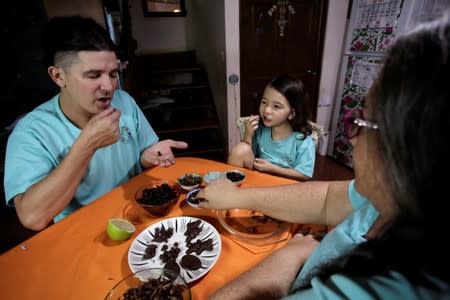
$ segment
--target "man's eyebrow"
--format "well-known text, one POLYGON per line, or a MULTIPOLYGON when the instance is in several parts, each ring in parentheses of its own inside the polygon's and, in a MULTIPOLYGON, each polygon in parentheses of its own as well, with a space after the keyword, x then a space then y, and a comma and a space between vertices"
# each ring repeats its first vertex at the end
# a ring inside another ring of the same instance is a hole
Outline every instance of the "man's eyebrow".
MULTIPOLYGON (((83 72, 83 74, 97 73, 101 73, 105 71, 101 69, 90 69, 83 72)), ((119 71, 119 67, 117 67, 113 69, 108 72, 109 73, 113 72, 117 72, 119 71)))

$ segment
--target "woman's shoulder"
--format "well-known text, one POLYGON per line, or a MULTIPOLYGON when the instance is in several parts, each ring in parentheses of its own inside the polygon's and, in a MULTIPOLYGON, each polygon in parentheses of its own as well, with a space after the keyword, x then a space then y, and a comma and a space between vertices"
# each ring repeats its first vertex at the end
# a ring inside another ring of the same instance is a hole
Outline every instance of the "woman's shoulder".
POLYGON ((323 280, 316 277, 311 280, 311 289, 300 290, 284 299, 359 299, 363 300, 386 299, 444 299, 450 294, 450 287, 441 280, 428 276, 424 276, 424 282, 418 283, 413 283, 400 273, 395 271, 391 271, 383 275, 375 275, 367 277, 360 277, 356 278, 340 274, 333 274, 328 280, 323 280))

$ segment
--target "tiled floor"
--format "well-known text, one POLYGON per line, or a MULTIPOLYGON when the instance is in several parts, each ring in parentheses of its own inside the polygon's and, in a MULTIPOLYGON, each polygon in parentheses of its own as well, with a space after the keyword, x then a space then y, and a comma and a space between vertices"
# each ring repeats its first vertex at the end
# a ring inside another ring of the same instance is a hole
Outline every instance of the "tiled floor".
MULTIPOLYGON (((23 227, 17 217, 14 208, 6 207, 4 199, 3 187, 2 184, 0 204, 0 228, 2 228, 2 234, 0 240, 0 254, 19 244, 25 240, 33 236, 36 233, 23 227)), ((349 168, 340 164, 330 157, 326 156, 317 156, 313 180, 343 180, 352 179, 354 175, 353 171, 349 168)))

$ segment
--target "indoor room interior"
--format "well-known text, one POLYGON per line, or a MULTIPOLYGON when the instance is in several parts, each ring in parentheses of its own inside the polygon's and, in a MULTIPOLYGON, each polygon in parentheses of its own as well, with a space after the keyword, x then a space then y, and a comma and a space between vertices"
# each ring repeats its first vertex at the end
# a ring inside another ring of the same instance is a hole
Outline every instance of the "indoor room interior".
MULTIPOLYGON (((122 68, 119 86, 131 94, 139 104, 160 137, 186 140, 193 146, 185 151, 176 152, 176 156, 192 156, 224 161, 230 148, 239 141, 239 131, 236 122, 239 117, 254 113, 265 84, 276 74, 291 72, 303 80, 308 97, 311 120, 320 125, 322 129, 317 151, 314 180, 343 180, 353 178, 353 169, 343 161, 339 161, 333 152, 333 143, 329 138, 332 132, 341 56, 334 55, 342 52, 345 31, 351 1, 321 0, 310 2, 281 1, 278 7, 274 9, 272 0, 215 0, 213 5, 209 2, 198 0, 177 1, 175 11, 161 8, 152 11, 158 1, 125 0, 81 1, 33 0, 24 5, 19 2, 7 3, 3 10, 2 25, 8 47, 2 47, 3 57, 14 57, 5 61, 8 77, 3 80, 1 99, 7 109, 1 111, 1 147, 2 151, 1 172, 3 180, 3 161, 7 138, 17 119, 54 95, 56 90, 41 62, 42 54, 39 37, 45 22, 53 16, 78 14, 92 17, 108 29, 119 50, 118 54, 122 68), (247 23, 242 20, 256 17, 244 14, 252 7, 265 12, 261 24, 247 23), (269 45, 273 45, 266 53, 260 49, 269 45)), ((7 228, 7 234, 2 239, 0 251, 5 251, 35 234, 21 226, 13 208, 7 207, 2 199, 0 224, 7 228)))

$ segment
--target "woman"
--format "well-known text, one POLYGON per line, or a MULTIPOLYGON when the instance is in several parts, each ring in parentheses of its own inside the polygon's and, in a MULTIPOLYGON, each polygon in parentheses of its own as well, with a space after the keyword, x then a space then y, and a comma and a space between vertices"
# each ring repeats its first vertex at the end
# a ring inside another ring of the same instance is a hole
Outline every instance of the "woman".
POLYGON ((350 182, 310 182, 270 188, 238 188, 225 180, 213 182, 197 195, 206 199, 200 206, 218 209, 235 207, 261 210, 268 215, 293 222, 337 225, 319 244, 310 236, 296 235, 286 246, 275 252, 254 268, 246 272, 216 292, 212 299, 340 299, 448 299, 450 295, 450 248, 443 238, 447 236, 447 196, 449 180, 450 156, 442 145, 448 136, 450 107, 450 20, 448 15, 434 22, 424 25, 397 40, 387 52, 382 69, 370 90, 362 110, 353 112, 346 117, 346 132, 353 147, 355 180, 350 182))

